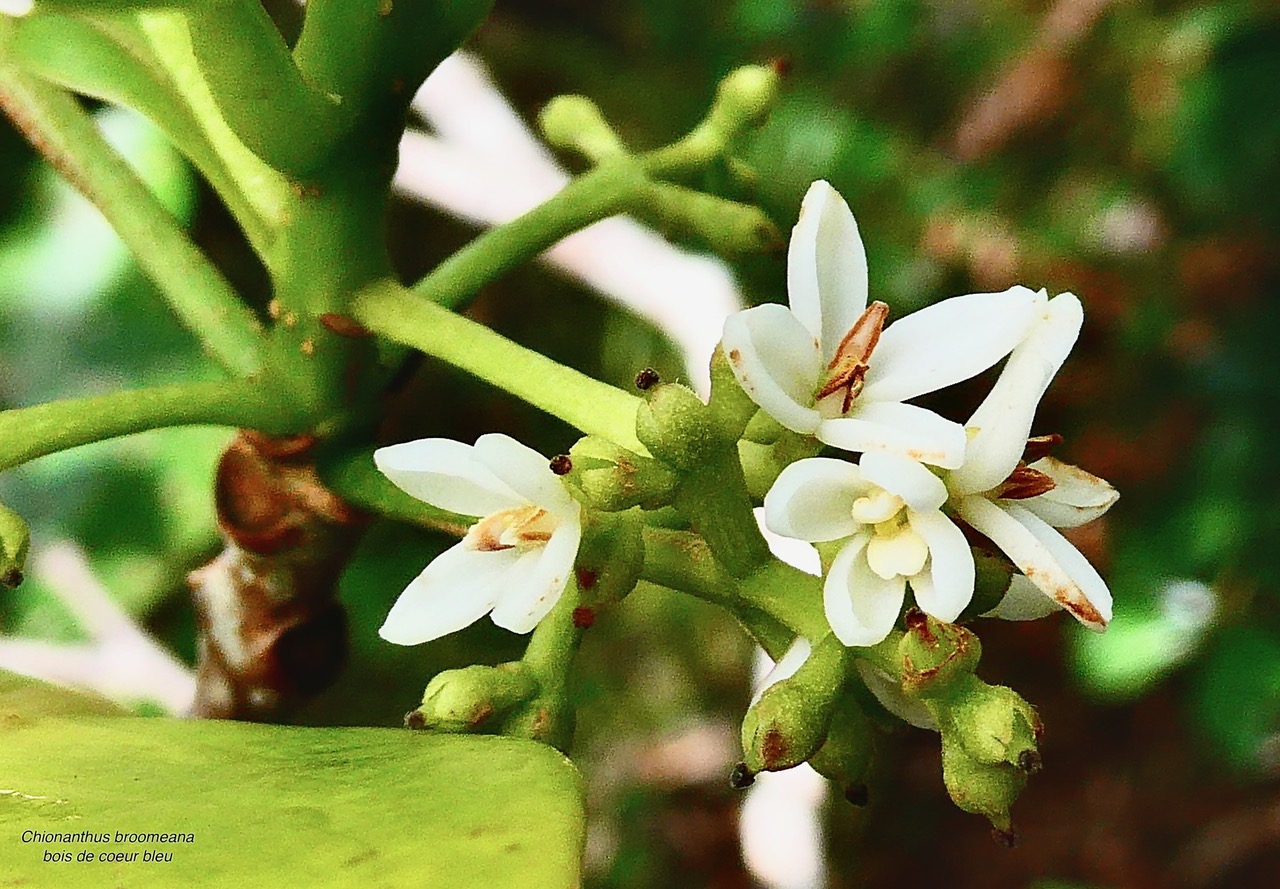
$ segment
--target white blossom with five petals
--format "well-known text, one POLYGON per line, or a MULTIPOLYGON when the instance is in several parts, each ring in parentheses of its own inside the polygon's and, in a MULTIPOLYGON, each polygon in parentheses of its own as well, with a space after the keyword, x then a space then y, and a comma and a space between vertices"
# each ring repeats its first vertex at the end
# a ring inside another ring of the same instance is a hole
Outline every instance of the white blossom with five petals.
POLYGON ((889 307, 880 301, 869 303, 866 254, 853 215, 841 197, 827 182, 817 181, 809 188, 790 241, 787 276, 790 308, 768 303, 733 315, 726 322, 721 343, 739 382, 756 404, 785 427, 849 451, 897 453, 934 466, 959 467, 967 444, 962 426, 905 401, 970 378, 1000 361, 1023 339, 1048 296, 1018 285, 1000 293, 971 294, 944 300, 885 327, 889 307))
POLYGON ((1042 442, 1028 438, 1038 403, 1079 336, 1084 315, 1078 298, 1067 292, 1047 302, 1025 340, 1014 349, 991 391, 966 424, 970 439, 963 464, 943 476, 949 494, 948 503, 957 515, 996 544, 1022 573, 992 616, 1027 620, 1063 607, 1092 629, 1104 629, 1112 615, 1112 597, 1106 584, 1093 566, 1056 528, 1075 527, 1101 516, 1120 496, 1110 484, 1074 466, 1035 453, 1042 442))
POLYGON ((924 465, 894 453, 865 453, 858 465, 830 458, 807 458, 785 468, 766 496, 764 504, 767 527, 777 534, 813 543, 843 541, 824 582, 824 610, 834 634, 847 646, 869 646, 885 639, 897 620, 909 582, 919 608, 943 621, 955 621, 973 596, 975 567, 970 547, 960 529, 939 510, 948 497, 942 481, 924 465))
POLYGON ((528 633, 555 606, 569 581, 581 538, 581 509, 543 456, 505 435, 487 433, 470 446, 447 439, 425 439, 381 448, 373 454, 378 469, 407 494, 441 509, 479 518, 460 542, 436 558, 409 584, 392 608, 379 632, 385 640, 402 645, 425 643, 460 629, 489 613, 495 624, 517 633, 528 633))

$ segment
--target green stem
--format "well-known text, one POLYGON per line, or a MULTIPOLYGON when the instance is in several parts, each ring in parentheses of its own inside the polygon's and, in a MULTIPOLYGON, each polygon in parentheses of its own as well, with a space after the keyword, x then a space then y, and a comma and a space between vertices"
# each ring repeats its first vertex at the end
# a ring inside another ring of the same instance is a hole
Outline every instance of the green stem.
POLYGON ((572 741, 575 724, 575 715, 568 687, 569 673, 584 630, 575 624, 574 613, 581 599, 581 591, 572 579, 554 608, 535 628, 521 662, 537 680, 539 689, 537 696, 513 715, 504 726, 504 733, 532 738, 549 744, 566 753, 572 741))
POLYGON ((635 417, 639 399, 517 344, 483 326, 411 292, 392 281, 384 280, 363 289, 352 303, 353 316, 367 328, 395 342, 411 346, 474 375, 571 424, 585 433, 600 435, 638 453, 648 454, 635 436, 635 417))
POLYGON ((543 252, 565 237, 598 221, 626 211, 646 190, 646 183, 636 163, 630 157, 606 160, 591 171, 575 179, 553 197, 518 218, 488 231, 443 262, 412 288, 415 293, 447 308, 460 309, 484 285, 543 252))
POLYGON ((166 209, 100 134, 89 116, 70 94, 28 76, 10 65, 0 69, 0 104, 48 161, 99 208, 137 258, 140 265, 156 283, 181 321, 197 336, 208 353, 234 374, 249 375, 258 369, 262 327, 223 276, 192 243, 166 209))
POLYGON ((86 444, 161 427, 185 425, 218 425, 253 428, 268 433, 292 432, 290 411, 253 380, 187 383, 63 400, 0 412, 0 471, 40 457, 86 444))

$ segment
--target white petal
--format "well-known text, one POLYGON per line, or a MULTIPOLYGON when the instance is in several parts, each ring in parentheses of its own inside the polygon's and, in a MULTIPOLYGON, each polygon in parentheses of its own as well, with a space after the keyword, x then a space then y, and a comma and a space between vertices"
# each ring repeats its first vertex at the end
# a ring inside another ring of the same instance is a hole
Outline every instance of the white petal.
POLYGON ((902 318, 885 329, 872 355, 861 396, 872 401, 904 401, 966 380, 991 367, 1007 355, 1023 340, 1048 297, 1022 286, 1015 286, 1004 292, 973 294, 946 299, 902 318))
POLYGON ((947 622, 954 622, 972 599, 975 582, 975 564, 970 546, 963 533, 948 517, 935 509, 931 511, 914 511, 909 514, 910 526, 929 544, 930 560, 925 570, 910 580, 916 602, 921 609, 935 618, 947 622))
POLYGON ((802 203, 799 218, 790 240, 787 271, 789 303, 797 318, 821 342, 823 361, 830 361, 842 339, 867 307, 868 277, 865 251, 854 217, 843 198, 827 182, 819 180, 811 186, 802 203))
POLYGON ((559 517, 576 516, 578 507, 560 478, 550 470, 549 459, 505 434, 489 433, 477 439, 474 450, 476 460, 523 498, 526 503, 532 503, 559 517))
POLYGON ((851 540, 834 559, 824 585, 824 606, 828 621, 835 635, 847 646, 870 646, 882 641, 894 626, 902 606, 905 590, 905 580, 901 577, 885 580, 873 573, 866 562, 865 551, 868 535, 859 535, 851 540))
POLYGON ((809 639, 798 635, 785 654, 762 679, 751 700, 751 704, 755 704, 769 687, 794 675, 807 660, 812 651, 812 645, 809 639))
POLYGON ((913 510, 937 510, 947 499, 947 490, 940 478, 919 462, 898 454, 882 452, 865 453, 859 460, 863 480, 873 483, 898 496, 913 510))
POLYGON ((516 550, 476 551, 459 543, 437 557, 409 584, 393 606, 378 634, 384 639, 398 645, 414 645, 433 640, 468 626, 493 608, 507 573, 517 560, 516 550))
POLYGON ((766 304, 734 314, 725 320, 722 346, 738 381, 750 398, 771 417, 794 431, 811 435, 821 418, 813 403, 824 365, 817 341, 791 311, 777 304, 766 304))
POLYGON ((957 512, 977 530, 990 538, 1033 583, 1087 626, 1101 630, 1111 619, 1111 595, 1105 583, 1083 556, 1056 531, 1029 512, 1006 501, 999 505, 974 494, 960 500, 955 504, 957 512))
POLYGON ((376 467, 402 490, 414 497, 437 507, 461 514, 478 517, 524 505, 527 501, 514 491, 497 476, 477 461, 472 447, 449 439, 432 438, 403 443, 377 449, 373 455, 376 467))
POLYGON ((848 417, 823 420, 815 433, 821 441, 843 449, 858 452, 884 452, 895 453, 916 461, 948 468, 959 466, 964 459, 966 440, 964 428, 922 407, 887 402, 863 404, 859 398, 848 417))
POLYGON ((1024 575, 1016 574, 1011 578, 1009 589, 996 607, 981 616, 985 617, 1016 621, 1033 620, 1043 618, 1061 610, 1061 606, 1043 592, 1024 575))
POLYGON ((773 556, 786 564, 813 576, 821 576, 822 572, 820 555, 815 547, 807 542, 783 536, 774 532, 767 527, 764 507, 756 507, 753 512, 756 522, 773 556))
POLYGON ((581 535, 580 525, 575 522, 566 522, 554 531, 550 539, 540 551, 534 551, 536 558, 523 557, 517 570, 510 575, 491 616, 495 624, 516 633, 529 633, 555 605, 565 589, 573 570, 581 535))
POLYGON ((903 690, 899 681, 888 673, 863 660, 854 658, 854 665, 867 688, 886 710, 914 726, 935 731, 939 730, 937 722, 921 700, 907 695, 903 690))
POLYGON ((1060 528, 1077 527, 1101 516, 1119 499, 1119 492, 1106 481, 1075 466, 1048 456, 1032 463, 1030 467, 1046 474, 1054 481, 1055 487, 1043 495, 1019 501, 1020 505, 1031 511, 1053 527, 1060 528))
POLYGON ((782 471, 764 499, 766 526, 775 533, 809 542, 831 541, 850 536, 858 530, 859 524, 852 516, 852 503, 867 490, 856 465, 840 460, 828 458, 806 458, 791 464, 782 471))
POLYGON ((971 433, 964 465, 951 474, 948 487, 960 495, 990 490, 1007 478, 1023 453, 1039 401, 1078 337, 1083 317, 1080 302, 1073 294, 1065 293, 1049 301, 1025 340, 1015 348, 991 391, 966 424, 971 433))

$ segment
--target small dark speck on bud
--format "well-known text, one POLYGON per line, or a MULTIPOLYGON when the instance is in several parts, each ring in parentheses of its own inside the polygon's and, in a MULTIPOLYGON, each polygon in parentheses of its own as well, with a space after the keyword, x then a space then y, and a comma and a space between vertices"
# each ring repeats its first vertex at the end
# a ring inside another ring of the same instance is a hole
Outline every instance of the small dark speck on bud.
POLYGON ((753 784, 755 780, 755 776, 750 770, 745 763, 739 763, 733 769, 730 774, 729 783, 731 787, 736 790, 741 790, 745 789, 753 784))
POLYGON ((572 471, 573 465, 570 457, 564 454, 560 454, 551 459, 549 465, 552 472, 558 476, 563 476, 572 471))
POLYGON ((10 588, 15 588, 21 585, 24 579, 22 571, 15 567, 11 568, 0 577, 0 585, 10 588))
POLYGON ((1011 826, 1006 830, 996 828, 992 830, 992 839, 998 844, 1006 848, 1013 848, 1019 844, 1021 838, 1017 831, 1011 826))
POLYGON ((635 384, 638 389, 642 391, 647 391, 660 381, 659 373, 652 368, 646 368, 637 374, 635 380, 635 384))
POLYGON ((1017 764, 1018 768, 1029 775, 1033 775, 1040 772, 1043 764, 1041 756, 1038 751, 1030 749, 1021 751, 1017 758, 1017 764))
POLYGON ((788 57, 784 56, 780 56, 769 59, 769 65, 774 71, 778 77, 785 78, 792 72, 793 66, 793 61, 788 57))
POLYGON ((424 714, 419 709, 415 709, 408 712, 404 718, 404 726, 411 730, 423 730, 426 726, 426 722, 424 714))
POLYGON ((572 613, 572 621, 575 628, 584 630, 589 628, 595 623, 595 613, 593 609, 587 606, 577 606, 572 613))
POLYGON ((865 807, 869 801, 869 791, 867 785, 862 783, 848 785, 844 790, 844 796, 847 802, 857 807, 865 807))

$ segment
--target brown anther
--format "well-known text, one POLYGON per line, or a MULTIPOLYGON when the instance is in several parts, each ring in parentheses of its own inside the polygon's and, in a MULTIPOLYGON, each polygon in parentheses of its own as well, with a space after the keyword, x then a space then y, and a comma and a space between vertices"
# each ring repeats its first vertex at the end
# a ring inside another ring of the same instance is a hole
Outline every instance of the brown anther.
POLYGON ((1049 475, 1019 463, 1007 479, 996 488, 995 496, 1000 499, 1008 499, 1012 500, 1025 499, 1038 496, 1054 489, 1057 485, 1049 475))
POLYGON ((645 368, 636 375, 635 380, 635 384, 636 388, 642 391, 647 391, 660 381, 660 377, 656 370, 652 368, 645 368))
POLYGON ((426 725, 425 715, 417 708, 406 713, 403 723, 405 728, 416 731, 425 729, 426 725))
POLYGON ((544 543, 550 539, 552 532, 537 525, 547 514, 546 510, 530 505, 492 514, 473 525, 464 539, 470 549, 481 552, 494 552, 513 548, 519 544, 544 543), (509 530, 514 532, 517 543, 507 542, 503 539, 509 530))
POLYGON ((1047 435, 1032 437, 1027 440, 1022 459, 1027 464, 1033 463, 1042 458, 1051 454, 1064 440, 1062 435, 1056 433, 1047 435))
POLYGON ((554 456, 550 461, 549 466, 550 470, 557 476, 563 476, 572 471, 573 466, 571 458, 568 455, 563 454, 554 456))
POLYGON ((729 781, 730 787, 736 790, 741 790, 745 789, 753 784, 755 780, 755 776, 745 763, 738 763, 733 769, 730 774, 729 781))
POLYGON ((572 613, 572 621, 575 628, 584 630, 589 628, 595 623, 595 611, 591 608, 587 606, 577 606, 572 613))
POLYGON ((873 301, 841 341, 828 367, 830 377, 816 395, 819 401, 840 390, 845 390, 841 413, 847 413, 862 388, 870 357, 877 345, 889 312, 888 305, 880 301, 873 301))
POLYGON ((365 338, 371 336, 372 332, 353 318, 339 313, 324 313, 317 318, 325 328, 338 335, 350 338, 365 338))

